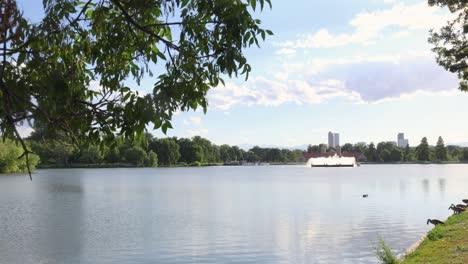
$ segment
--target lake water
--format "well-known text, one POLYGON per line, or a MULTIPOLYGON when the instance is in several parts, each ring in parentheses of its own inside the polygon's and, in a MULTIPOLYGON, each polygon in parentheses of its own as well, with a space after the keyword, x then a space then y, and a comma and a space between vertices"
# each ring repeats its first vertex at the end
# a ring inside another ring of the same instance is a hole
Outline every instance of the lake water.
POLYGON ((419 239, 431 228, 426 223, 427 218, 447 219, 449 203, 460 203, 462 198, 468 198, 468 165, 364 165, 357 168, 308 168, 301 166, 218 167, 196 168, 38 170, 31 183, 26 175, 0 175, 0 264, 23 263, 27 264, 56 263, 376 263, 374 248, 381 237, 399 253, 419 239), (362 198, 362 194, 368 194, 369 198, 362 198))

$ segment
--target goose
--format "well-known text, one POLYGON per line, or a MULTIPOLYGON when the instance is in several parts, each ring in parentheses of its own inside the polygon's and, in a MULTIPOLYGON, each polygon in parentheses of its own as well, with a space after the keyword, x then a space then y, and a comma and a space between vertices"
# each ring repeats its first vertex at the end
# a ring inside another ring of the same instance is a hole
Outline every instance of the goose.
POLYGON ((453 210, 454 214, 459 214, 464 211, 464 209, 457 207, 452 204, 448 209, 451 210, 449 209, 453 210))
POLYGON ((466 204, 468 205, 468 199, 463 199, 462 201, 466 204))
POLYGON ((468 205, 461 204, 457 204, 457 205, 452 204, 451 206, 460 207, 458 208, 466 209, 468 206, 468 205))
POLYGON ((427 224, 431 223, 431 224, 435 225, 435 226, 440 224, 444 224, 445 223, 441 221, 436 219, 427 219, 427 224))

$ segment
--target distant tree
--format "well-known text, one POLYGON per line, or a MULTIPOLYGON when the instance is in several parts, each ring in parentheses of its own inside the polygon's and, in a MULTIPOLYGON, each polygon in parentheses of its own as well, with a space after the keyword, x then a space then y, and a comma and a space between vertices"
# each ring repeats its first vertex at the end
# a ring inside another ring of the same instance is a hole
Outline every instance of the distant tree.
POLYGON ((441 136, 439 136, 435 149, 435 156, 437 160, 442 161, 446 161, 447 159, 447 150, 444 144, 444 142, 441 136))
POLYGON ((103 157, 102 153, 97 146, 91 145, 87 146, 85 146, 80 148, 79 158, 79 162, 81 163, 92 164, 97 164, 102 162, 103 157))
POLYGON ((410 145, 406 145, 403 156, 403 161, 409 161, 410 154, 411 150, 409 146, 410 145))
POLYGON ((219 149, 220 155, 220 157, 221 161, 225 162, 229 162, 236 159, 233 156, 232 158, 231 147, 229 145, 223 144, 225 145, 221 145, 219 149))
POLYGON ((390 161, 395 162, 399 162, 403 160, 403 155, 402 151, 398 148, 393 148, 390 154, 390 161))
POLYGON ((367 158, 367 160, 372 162, 376 162, 378 158, 377 157, 377 151, 375 147, 374 143, 370 143, 370 144, 365 154, 367 158))
POLYGON ((382 161, 386 162, 391 161, 391 152, 387 149, 383 149, 381 152, 379 158, 380 156, 380 161, 382 161))
POLYGON ((354 152, 354 148, 352 144, 348 143, 347 143, 343 145, 341 149, 343 153, 344 152, 354 152))
POLYGON ((139 167, 144 166, 147 161, 148 157, 147 154, 142 147, 138 146, 131 146, 125 150, 124 154, 126 162, 139 167))
POLYGON ((176 165, 180 157, 179 146, 173 139, 168 138, 164 138, 156 141, 151 142, 149 146, 150 149, 157 154, 158 160, 160 165, 169 166, 176 165))
POLYGON ((310 145, 309 143, 307 150, 308 153, 320 153, 321 149, 319 145, 310 145))
POLYGON ((461 160, 466 161, 468 161, 468 148, 465 148, 462 153, 461 160))
POLYGON ((457 73, 460 83, 459 89, 463 91, 468 91, 468 54, 466 51, 466 47, 468 47, 468 40, 466 36, 468 32, 468 6, 466 0, 428 0, 429 5, 432 6, 448 7, 451 13, 456 14, 454 19, 450 21, 443 27, 438 32, 431 30, 431 35, 429 42, 434 45, 433 51, 436 53, 436 58, 438 63, 447 70, 453 73, 457 73))
POLYGON ((148 153, 147 158, 145 162, 145 166, 148 167, 158 167, 158 158, 156 153, 151 150, 148 153))
POLYGON ((354 145, 354 150, 352 151, 364 154, 366 152, 367 148, 366 144, 364 143, 358 143, 354 145))
POLYGON ((245 159, 247 162, 255 162, 259 161, 259 157, 257 156, 255 152, 251 151, 247 151, 249 152, 246 152, 245 159))
POLYGON ((428 142, 426 137, 423 137, 421 141, 421 142, 416 149, 416 154, 417 160, 422 161, 430 161, 430 151, 428 142))
POLYGON ((204 158, 203 155, 203 149, 198 145, 194 144, 194 142, 190 139, 184 138, 182 138, 178 140, 177 144, 179 145, 180 157, 179 161, 182 162, 189 164, 196 162, 202 162, 204 158))

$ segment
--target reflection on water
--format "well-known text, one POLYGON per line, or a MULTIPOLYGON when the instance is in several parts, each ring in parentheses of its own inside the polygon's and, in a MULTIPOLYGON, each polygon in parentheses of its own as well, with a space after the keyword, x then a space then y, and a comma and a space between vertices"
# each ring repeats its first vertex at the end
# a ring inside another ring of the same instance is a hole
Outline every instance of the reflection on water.
POLYGON ((131 169, 43 170, 36 174, 32 183, 22 176, 1 176, 0 182, 0 263, 221 263, 226 262, 249 263, 376 263, 373 249, 380 237, 384 238, 393 248, 401 252, 422 236, 430 227, 424 222, 428 218, 445 219, 448 215, 447 207, 466 195, 468 177, 466 165, 427 166, 411 165, 369 165, 353 169, 341 168, 307 168, 296 166, 227 167, 160 169, 131 169), (369 194, 368 199, 361 198, 364 193, 369 194))

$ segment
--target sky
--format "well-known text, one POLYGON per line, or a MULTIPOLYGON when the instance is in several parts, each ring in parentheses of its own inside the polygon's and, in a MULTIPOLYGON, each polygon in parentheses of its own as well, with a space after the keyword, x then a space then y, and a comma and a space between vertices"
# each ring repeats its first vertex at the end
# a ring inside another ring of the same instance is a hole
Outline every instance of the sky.
MULTIPOLYGON (((207 138, 217 144, 244 145, 272 145, 288 147, 312 144, 326 143, 328 130, 339 133, 341 143, 396 141, 397 133, 404 132, 411 146, 416 146, 424 135, 433 145, 441 135, 447 143, 468 143, 468 124, 465 120, 468 115, 468 93, 457 91, 458 83, 455 75, 447 72, 437 64, 428 41, 429 29, 442 27, 451 16, 448 10, 428 6, 427 1, 411 0, 331 0, 323 1, 300 0, 278 1, 272 0, 273 7, 253 14, 262 21, 263 28, 272 30, 275 34, 262 43, 260 49, 255 47, 246 50, 245 54, 253 69, 247 82, 244 78, 226 80, 226 86, 215 87, 208 94, 208 112, 194 111, 176 113, 172 122, 174 129, 168 131, 167 136, 188 137, 199 135, 207 138)), ((40 1, 23 0, 18 1, 26 16, 33 20, 41 16, 40 1)), ((136 89, 149 93, 156 79, 147 78, 136 89)), ((150 131, 158 137, 165 137, 160 131, 150 131)))

